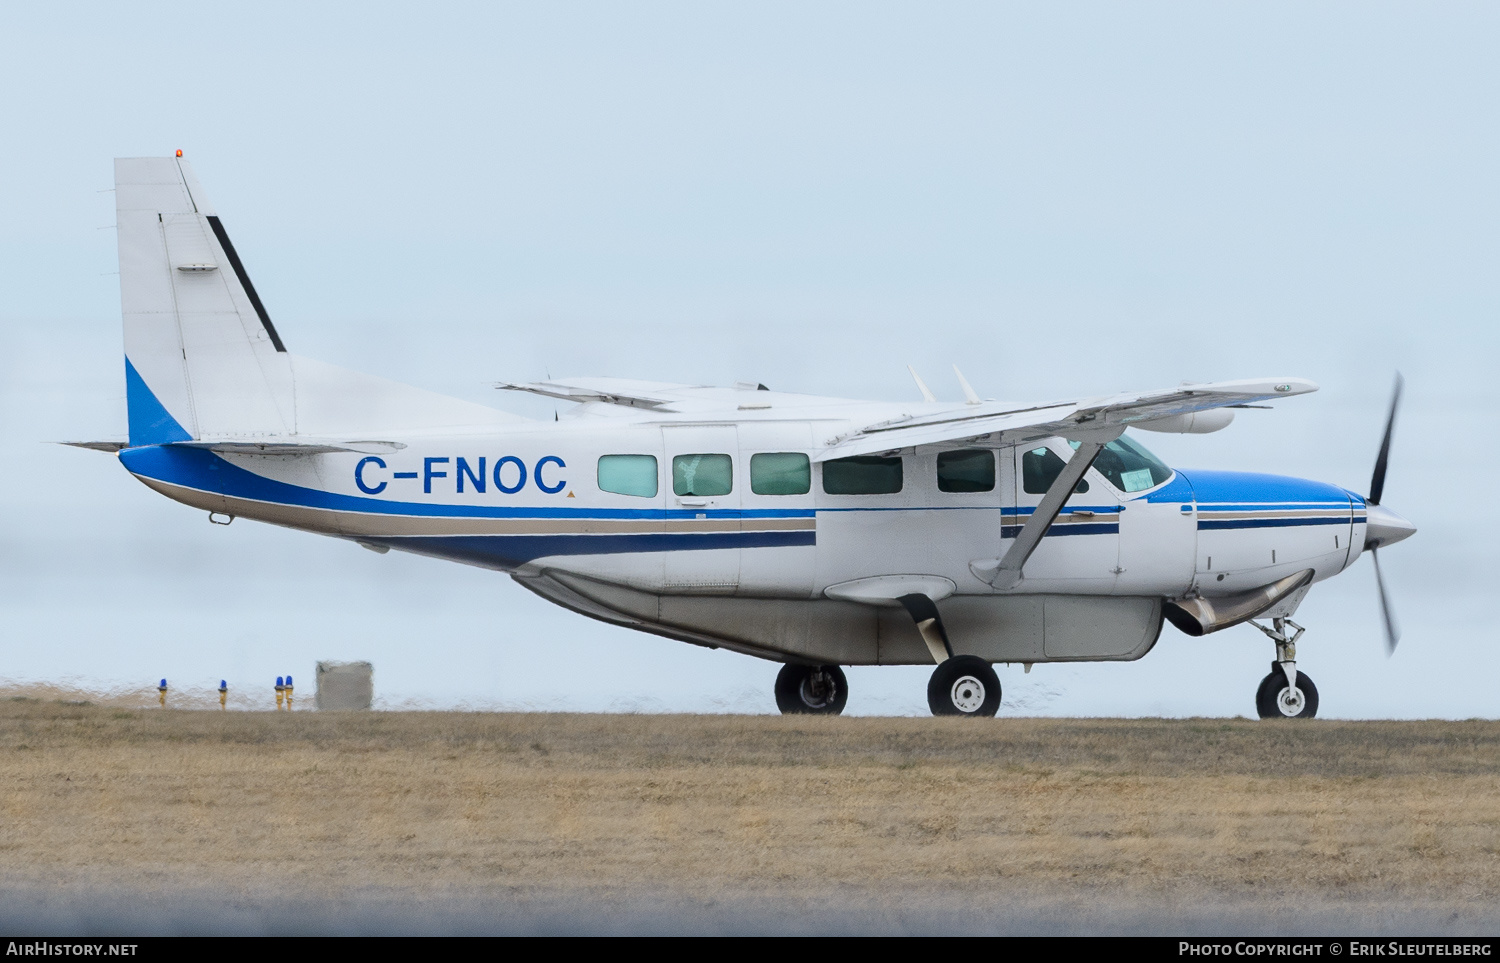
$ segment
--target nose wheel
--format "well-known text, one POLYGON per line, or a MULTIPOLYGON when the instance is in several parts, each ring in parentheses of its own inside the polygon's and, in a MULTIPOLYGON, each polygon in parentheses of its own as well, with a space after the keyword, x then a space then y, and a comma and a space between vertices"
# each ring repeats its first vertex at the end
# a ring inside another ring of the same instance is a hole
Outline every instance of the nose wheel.
POLYGON ((1316 714, 1319 701, 1318 690, 1307 673, 1297 672, 1295 683, 1289 683, 1281 664, 1273 663, 1271 672, 1262 680, 1256 694, 1256 704, 1259 717, 1263 719, 1290 718, 1313 718, 1316 714))
POLYGON ((837 715, 842 712, 848 697, 848 687, 845 675, 837 665, 806 666, 788 663, 779 671, 775 685, 775 695, 778 708, 784 714, 820 714, 837 715))
POLYGON ((1261 682, 1256 693, 1256 704, 1259 717, 1263 719, 1294 718, 1314 718, 1320 701, 1317 688, 1309 676, 1297 669, 1295 643, 1306 630, 1288 618, 1274 618, 1270 627, 1257 622, 1251 622, 1275 643, 1277 656, 1271 667, 1271 671, 1261 682), (1295 630, 1295 634, 1287 635, 1288 627, 1295 630))

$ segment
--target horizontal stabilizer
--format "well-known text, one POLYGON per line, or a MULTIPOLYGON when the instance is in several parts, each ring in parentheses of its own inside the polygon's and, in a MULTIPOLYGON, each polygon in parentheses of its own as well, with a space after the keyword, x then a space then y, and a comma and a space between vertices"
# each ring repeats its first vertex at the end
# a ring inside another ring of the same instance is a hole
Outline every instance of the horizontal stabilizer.
POLYGON ((59 443, 68 446, 106 452, 115 453, 129 446, 127 441, 67 441, 59 443))
MULTIPOLYGON (((198 440, 171 442, 172 447, 196 448, 223 454, 238 454, 292 456, 334 453, 388 454, 408 447, 403 443, 394 441, 367 440, 335 441, 319 439, 298 438, 294 439, 263 439, 254 441, 236 440, 198 440)), ((131 447, 127 441, 66 441, 59 444, 111 453, 116 453, 131 447)))
POLYGON ((370 454, 386 454, 401 450, 408 446, 401 442, 368 440, 339 441, 300 438, 296 439, 268 439, 252 441, 238 440, 227 441, 198 440, 173 443, 175 447, 199 448, 222 454, 281 455, 304 455, 347 452, 370 454))

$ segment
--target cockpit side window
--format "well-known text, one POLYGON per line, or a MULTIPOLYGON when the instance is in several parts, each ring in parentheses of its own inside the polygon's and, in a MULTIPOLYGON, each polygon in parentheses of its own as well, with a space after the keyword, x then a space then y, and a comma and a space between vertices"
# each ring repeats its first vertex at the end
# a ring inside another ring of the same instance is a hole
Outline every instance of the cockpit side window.
MULTIPOLYGON (((1022 459, 1022 478, 1024 491, 1031 494, 1045 494, 1061 473, 1066 463, 1061 457, 1045 446, 1024 452, 1022 459)), ((1090 489, 1087 480, 1080 480, 1074 491, 1078 493, 1085 493, 1090 489)))
POLYGON ((1144 491, 1168 481, 1173 474, 1173 470, 1133 439, 1123 435, 1105 446, 1094 462, 1093 468, 1105 477, 1111 485, 1125 493, 1144 491))

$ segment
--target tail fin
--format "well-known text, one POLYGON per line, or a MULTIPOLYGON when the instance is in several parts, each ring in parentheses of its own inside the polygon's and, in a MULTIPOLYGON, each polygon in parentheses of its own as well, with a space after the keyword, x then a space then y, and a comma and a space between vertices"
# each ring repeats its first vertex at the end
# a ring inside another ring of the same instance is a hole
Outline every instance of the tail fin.
POLYGON ((126 359, 130 442, 132 446, 216 436, 287 436, 295 431, 293 379, 289 357, 223 228, 186 161, 179 158, 130 158, 115 161, 117 220, 126 359))
POLYGON ((387 429, 392 431, 490 425, 518 419, 497 410, 289 355, 221 222, 204 194, 188 162, 180 158, 132 158, 115 160, 117 222, 125 345, 129 435, 131 447, 200 439, 264 439, 387 429))

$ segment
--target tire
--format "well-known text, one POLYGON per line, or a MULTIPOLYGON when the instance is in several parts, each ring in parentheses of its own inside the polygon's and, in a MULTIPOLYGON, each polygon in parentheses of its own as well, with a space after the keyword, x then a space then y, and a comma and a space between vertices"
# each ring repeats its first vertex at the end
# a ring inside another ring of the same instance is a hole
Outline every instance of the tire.
POLYGON ((975 656, 963 655, 947 659, 934 670, 928 685, 929 708, 934 716, 995 717, 1001 702, 1001 686, 997 675, 989 663, 975 656))
POLYGON ((840 667, 833 665, 813 666, 786 664, 778 674, 775 685, 775 696, 778 708, 784 714, 813 714, 840 715, 845 706, 849 695, 846 678, 840 667))
POLYGON ((1272 671, 1261 681, 1256 694, 1256 706, 1260 719, 1315 718, 1319 703, 1318 691, 1312 679, 1303 672, 1298 671, 1296 688, 1300 697, 1300 707, 1294 714, 1287 711, 1294 703, 1283 698, 1288 689, 1285 674, 1280 666, 1273 663, 1272 671))

